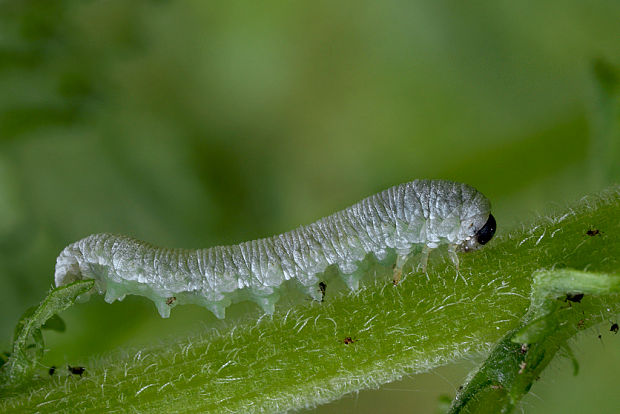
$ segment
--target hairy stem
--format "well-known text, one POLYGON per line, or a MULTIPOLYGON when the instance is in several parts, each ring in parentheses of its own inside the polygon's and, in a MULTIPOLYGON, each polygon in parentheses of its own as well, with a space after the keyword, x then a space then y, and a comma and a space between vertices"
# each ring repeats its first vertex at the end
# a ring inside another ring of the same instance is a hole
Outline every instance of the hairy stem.
MULTIPOLYGON (((574 293, 587 293, 582 303, 549 302, 548 296, 563 295, 577 285, 565 278, 549 282, 559 275, 553 269, 568 268, 586 272, 579 279, 590 278, 593 290, 599 274, 620 274, 620 221, 620 194, 617 188, 595 197, 585 198, 576 206, 502 235, 481 250, 460 256, 459 279, 446 254, 432 253, 428 266, 428 276, 411 271, 417 263, 411 260, 404 265, 403 278, 396 287, 392 282, 393 270, 376 265, 368 270, 369 280, 354 294, 330 285, 324 302, 306 302, 287 309, 280 309, 271 317, 258 317, 258 312, 242 320, 229 320, 227 327, 218 331, 208 330, 188 338, 175 338, 164 343, 135 351, 126 351, 88 362, 85 377, 43 376, 5 394, 0 402, 0 410, 49 411, 68 409, 136 410, 154 412, 185 411, 217 412, 234 411, 252 412, 283 411, 312 406, 334 400, 349 392, 377 386, 409 374, 423 372, 464 358, 488 353, 496 341, 508 349, 496 366, 518 379, 528 377, 522 386, 504 387, 505 401, 517 400, 516 390, 526 391, 527 385, 552 355, 538 355, 532 331, 527 334, 533 344, 527 351, 522 375, 509 364, 520 363, 522 345, 511 341, 516 331, 540 319, 541 315, 528 313, 532 303, 559 303, 551 311, 552 318, 542 323, 551 326, 564 318, 563 313, 582 314, 586 327, 604 318, 613 318, 620 309, 616 296, 588 294, 580 285, 574 293), (551 270, 544 278, 537 270, 551 270)), ((541 331, 561 348, 566 338, 547 334, 552 331, 547 327, 541 331)))
POLYGON ((527 393, 549 363, 560 349, 565 349, 572 356, 567 340, 581 330, 601 322, 600 303, 589 297, 620 294, 620 276, 586 272, 569 269, 551 271, 542 271, 535 274, 533 280, 531 305, 519 328, 510 331, 498 342, 480 368, 471 375, 466 385, 458 392, 450 410, 450 414, 475 413, 510 413, 523 396, 527 393))

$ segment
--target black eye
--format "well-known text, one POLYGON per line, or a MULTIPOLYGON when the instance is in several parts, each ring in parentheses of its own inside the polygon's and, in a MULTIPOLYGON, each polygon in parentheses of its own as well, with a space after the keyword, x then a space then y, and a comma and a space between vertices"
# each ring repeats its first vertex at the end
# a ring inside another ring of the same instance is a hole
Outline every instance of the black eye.
POLYGON ((490 214, 488 219, 484 226, 476 233, 476 239, 479 244, 483 245, 490 241, 494 235, 496 230, 496 221, 493 215, 490 214))

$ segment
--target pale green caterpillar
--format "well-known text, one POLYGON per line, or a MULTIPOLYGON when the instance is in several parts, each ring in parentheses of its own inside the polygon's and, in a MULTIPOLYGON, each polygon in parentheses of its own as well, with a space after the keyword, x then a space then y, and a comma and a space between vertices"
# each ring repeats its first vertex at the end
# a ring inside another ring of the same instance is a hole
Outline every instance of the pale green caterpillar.
POLYGON ((66 247, 56 260, 55 285, 62 286, 79 279, 96 279, 95 290, 105 294, 106 301, 122 300, 127 294, 143 295, 154 301, 162 317, 168 317, 172 306, 181 303, 193 303, 205 306, 219 318, 224 318, 226 307, 235 301, 252 300, 259 304, 266 313, 272 313, 286 281, 317 300, 321 300, 325 285, 319 288, 320 277, 333 265, 351 289, 357 289, 362 272, 357 268, 370 253, 381 261, 393 250, 396 254, 394 284, 398 284, 402 267, 408 255, 416 248, 422 248, 421 265, 425 268, 429 251, 446 243, 451 259, 458 266, 457 250, 468 251, 487 243, 495 234, 496 222, 490 211, 490 203, 486 197, 469 185, 442 180, 417 180, 393 187, 367 198, 348 208, 312 223, 283 234, 230 246, 220 246, 197 250, 161 248, 129 237, 96 233, 66 247))

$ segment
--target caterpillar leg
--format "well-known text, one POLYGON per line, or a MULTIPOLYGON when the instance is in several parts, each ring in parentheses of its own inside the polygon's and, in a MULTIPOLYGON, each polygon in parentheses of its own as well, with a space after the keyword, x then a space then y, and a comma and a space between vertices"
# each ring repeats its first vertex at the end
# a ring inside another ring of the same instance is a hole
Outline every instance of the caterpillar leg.
POLYGON ((162 318, 168 318, 170 315, 171 306, 166 303, 166 301, 158 300, 159 301, 154 301, 157 309, 159 313, 162 318))
POLYGON ((217 302, 210 302, 206 304, 207 309, 208 309, 219 319, 224 319, 225 317, 225 313, 226 307, 230 305, 230 301, 221 301, 217 302))
POLYGON ((255 297, 254 300, 262 309, 266 314, 271 315, 275 312, 275 304, 279 298, 279 295, 275 294, 267 296, 255 297))
POLYGON ((322 302, 324 297, 324 285, 326 288, 326 284, 323 282, 319 282, 318 286, 313 284, 314 285, 304 287, 303 290, 305 292, 310 296, 310 300, 312 300, 318 302, 322 302))
POLYGON ((116 300, 121 301, 125 298, 126 294, 126 289, 124 289, 120 286, 113 283, 108 283, 104 299, 108 303, 112 303, 116 300))
POLYGON ((261 288, 256 288, 252 290, 253 295, 252 300, 260 306, 265 313, 270 315, 274 313, 275 309, 275 304, 279 299, 279 294, 271 287, 265 287, 261 288))
POLYGON ((448 254, 450 259, 454 265, 456 270, 455 281, 460 276, 467 285, 467 282, 460 273, 459 270, 459 260, 458 255, 456 251, 457 247, 457 245, 451 244, 449 245, 448 246, 448 254))
POLYGON ((174 296, 170 296, 164 301, 158 299, 154 299, 155 304, 162 318, 169 318, 171 309, 175 307, 177 298, 174 296))
POLYGON ((430 253, 433 249, 425 245, 422 250, 420 258, 420 265, 422 273, 426 273, 427 271, 428 258, 430 253))
POLYGON ((341 276, 345 283, 349 288, 349 289, 353 291, 357 291, 359 288, 359 281, 362 275, 357 272, 353 272, 355 273, 341 275, 341 276))
POLYGON ((394 286, 398 285, 400 283, 402 276, 402 271, 403 267, 406 262, 408 256, 399 254, 397 256, 396 262, 394 266, 393 273, 393 278, 392 282, 394 286))
POLYGON ((456 252, 457 245, 451 244, 449 245, 448 246, 448 254, 450 259, 453 263, 454 264, 457 271, 458 273, 459 267, 459 260, 458 256, 456 252))

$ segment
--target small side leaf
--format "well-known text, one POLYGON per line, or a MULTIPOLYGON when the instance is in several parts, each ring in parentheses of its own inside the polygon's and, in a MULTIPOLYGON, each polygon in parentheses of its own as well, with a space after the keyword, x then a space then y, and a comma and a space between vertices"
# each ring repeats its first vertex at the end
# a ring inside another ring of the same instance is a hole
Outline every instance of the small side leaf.
POLYGON ((94 285, 94 280, 80 280, 68 285, 53 289, 38 307, 31 308, 26 311, 16 326, 14 338, 13 349, 7 363, 2 366, 3 381, 7 384, 16 384, 26 380, 38 360, 43 355, 44 343, 41 329, 64 330, 64 322, 59 318, 53 318, 55 314, 64 310, 74 304, 77 297, 91 289, 94 285), (27 342, 32 338, 34 342, 34 347, 27 342), (28 350, 34 348, 34 352, 28 350), (50 323, 46 324, 51 319, 50 323))
POLYGON ((588 303, 580 303, 583 296, 602 296, 620 293, 620 276, 567 269, 550 271, 539 271, 534 274, 532 287, 531 304, 527 314, 523 318, 519 327, 505 335, 494 348, 490 355, 471 377, 465 387, 457 393, 450 410, 450 414, 473 413, 510 413, 539 377, 542 372, 560 349, 564 349, 572 361, 574 375, 578 374, 579 366, 577 360, 567 344, 568 339, 588 325, 602 321, 596 317, 598 311, 596 307, 588 307, 588 303), (577 293, 580 298, 573 304, 568 304, 566 297, 574 297, 577 293), (592 315, 584 319, 583 314, 592 315))

